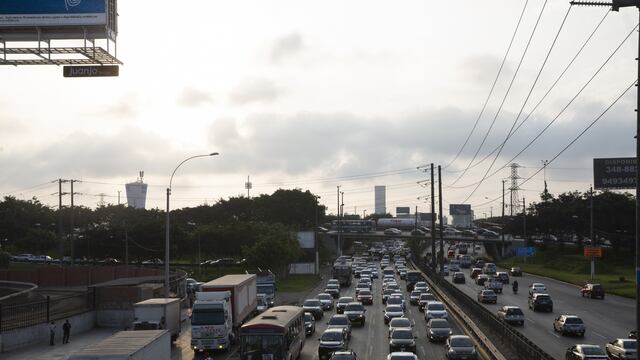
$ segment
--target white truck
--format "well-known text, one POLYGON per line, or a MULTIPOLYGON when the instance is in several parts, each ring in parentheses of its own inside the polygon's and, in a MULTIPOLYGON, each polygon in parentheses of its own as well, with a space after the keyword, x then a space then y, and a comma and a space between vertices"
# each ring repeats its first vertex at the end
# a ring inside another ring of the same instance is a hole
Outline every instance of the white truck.
POLYGON ((192 336, 191 343, 193 350, 197 352, 214 349, 227 350, 237 337, 238 328, 255 313, 257 308, 257 291, 256 274, 243 274, 241 275, 226 275, 202 285, 201 291, 196 293, 196 300, 192 308, 191 323, 192 336))
POLYGON ((120 331, 98 343, 90 345, 79 351, 72 354, 68 359, 71 360, 171 360, 171 341, 169 332, 165 330, 146 330, 144 331, 120 331))
POLYGON ((181 331, 180 306, 180 299, 174 298, 154 298, 139 302, 134 304, 134 321, 132 325, 132 330, 155 330, 164 329, 169 331, 173 342, 177 339, 181 331))

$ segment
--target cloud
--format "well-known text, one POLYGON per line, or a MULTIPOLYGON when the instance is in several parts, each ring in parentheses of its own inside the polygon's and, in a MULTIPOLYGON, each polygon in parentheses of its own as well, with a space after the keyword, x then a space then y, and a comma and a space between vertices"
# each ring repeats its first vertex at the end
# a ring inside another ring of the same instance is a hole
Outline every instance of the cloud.
POLYGON ((284 59, 293 55, 300 52, 304 48, 303 37, 298 33, 289 33, 291 34, 284 35, 276 39, 273 43, 270 50, 270 58, 273 64, 278 64, 284 59))
POLYGON ((230 100, 234 103, 240 105, 257 102, 270 102, 274 101, 281 96, 283 91, 279 88, 270 80, 262 78, 255 78, 253 79, 246 80, 236 87, 230 95, 230 100))
POLYGON ((187 87, 182 90, 177 99, 177 103, 181 106, 188 107, 198 107, 202 105, 205 105, 214 103, 214 100, 211 94, 205 91, 197 89, 191 87, 187 87))
POLYGON ((123 97, 117 100, 110 106, 105 109, 99 113, 99 115, 111 118, 133 118, 137 116, 139 111, 139 102, 137 96, 133 95, 129 95, 131 96, 123 97))
MULTIPOLYGON (((473 84, 483 84, 483 86, 488 86, 485 84, 492 84, 495 79, 498 70, 503 59, 496 55, 486 54, 475 54, 473 55, 464 57, 459 66, 466 82, 473 84)), ((512 74, 513 70, 509 62, 506 62, 501 73, 503 77, 506 74, 512 74)))

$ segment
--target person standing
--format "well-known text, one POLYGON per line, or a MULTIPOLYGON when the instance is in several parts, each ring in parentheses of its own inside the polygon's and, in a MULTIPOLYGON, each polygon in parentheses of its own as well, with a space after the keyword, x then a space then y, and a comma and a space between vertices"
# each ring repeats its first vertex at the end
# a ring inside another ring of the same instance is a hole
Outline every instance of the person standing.
POLYGON ((71 325, 67 319, 63 325, 63 344, 65 344, 69 343, 69 339, 70 335, 71 325))
POLYGON ((54 344, 55 338, 56 326, 54 321, 51 321, 50 324, 49 328, 50 336, 50 346, 53 346, 54 344))

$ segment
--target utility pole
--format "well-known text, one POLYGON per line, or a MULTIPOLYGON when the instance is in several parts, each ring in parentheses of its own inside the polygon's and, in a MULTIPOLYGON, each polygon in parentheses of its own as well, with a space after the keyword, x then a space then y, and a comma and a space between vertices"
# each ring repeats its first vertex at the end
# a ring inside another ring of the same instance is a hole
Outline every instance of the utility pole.
POLYGON ((117 197, 118 201, 117 204, 119 205, 121 204, 120 199, 121 191, 119 190, 117 191, 118 195, 118 199, 117 197))
MULTIPOLYGON (((596 244, 594 236, 594 216, 593 195, 593 187, 590 187, 590 237, 592 245, 592 246, 596 246, 596 244)), ((591 280, 594 280, 595 276, 595 258, 591 256, 591 280)))
POLYGON ((250 191, 252 188, 252 183, 250 181, 250 177, 248 174, 247 178, 247 182, 245 184, 245 188, 247 191, 247 198, 250 199, 250 191))
POLYGON ((523 237, 525 240, 526 243, 527 232, 526 234, 526 206, 525 197, 523 197, 523 237))
POLYGON ((505 257, 504 256, 505 238, 505 184, 506 180, 502 180, 502 227, 501 236, 502 240, 501 249, 501 258, 505 257))
POLYGON ((74 197, 75 193, 73 188, 74 186, 74 182, 78 182, 78 180, 72 180, 69 180, 70 184, 70 194, 71 198, 70 207, 71 212, 70 217, 70 225, 71 243, 70 248, 71 246, 71 265, 74 265, 75 259, 75 236, 74 213, 74 197))
MULTIPOLYGON (((635 222, 636 226, 635 241, 635 249, 636 279, 640 279, 640 189, 640 100, 640 66, 640 40, 638 43, 638 54, 636 59, 637 63, 637 73, 638 81, 636 84, 637 91, 635 112, 636 112, 636 177, 636 213, 635 222)), ((640 10, 640 0, 614 0, 610 3, 590 1, 571 1, 570 5, 601 6, 611 6, 611 11, 618 11, 622 7, 636 7, 640 10)), ((640 281, 636 281, 636 325, 635 329, 640 328, 640 281)), ((636 338, 636 350, 640 345, 640 338, 636 338)), ((640 11, 639 12, 640 19, 640 11)))
POLYGON ((493 218, 492 205, 490 208, 490 218, 493 218))
MULTIPOLYGON (((344 191, 342 191, 340 192, 341 196, 341 200, 340 211, 342 220, 341 223, 344 223, 344 191)), ((340 256, 342 256, 342 234, 341 234, 340 233, 339 244, 340 247, 339 252, 340 256)), ((342 225, 341 224, 340 231, 342 233, 342 225)))
POLYGON ((58 179, 59 190, 58 193, 59 200, 58 209, 58 229, 60 241, 59 248, 61 262, 64 256, 64 243, 63 224, 62 201, 63 192, 62 191, 62 183, 65 182, 61 179, 58 179))
POLYGON ((337 188, 337 210, 336 208, 337 216, 338 236, 337 235, 338 254, 340 257, 341 253, 340 243, 341 241, 341 229, 340 208, 340 187, 342 187, 338 185, 337 188))
POLYGON ((443 232, 443 205, 442 188, 441 171, 441 167, 442 166, 438 165, 438 171, 439 205, 439 225, 440 229, 439 254, 441 256, 440 269, 440 273, 443 274, 444 267, 443 232))
POLYGON ((417 230, 418 222, 418 206, 415 206, 415 215, 414 230, 417 230))
POLYGON ((435 272, 437 268, 437 259, 436 248, 435 241, 436 243, 435 234, 435 223, 436 219, 435 206, 435 202, 434 179, 434 164, 432 163, 430 164, 431 176, 431 218, 431 222, 432 226, 431 229, 432 237, 431 235, 432 261, 432 270, 435 272))
POLYGON ((363 209, 363 218, 362 216, 363 220, 366 218, 366 209, 363 209))

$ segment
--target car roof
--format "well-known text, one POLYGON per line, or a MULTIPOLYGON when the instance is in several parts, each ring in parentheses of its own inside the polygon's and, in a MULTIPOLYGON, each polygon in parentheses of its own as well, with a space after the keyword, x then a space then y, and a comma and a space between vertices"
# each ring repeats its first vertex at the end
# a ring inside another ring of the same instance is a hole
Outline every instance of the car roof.
POLYGON ((333 314, 331 318, 347 318, 347 315, 341 314, 333 314))
POLYGON ((563 314, 560 316, 567 318, 567 319, 570 318, 579 318, 578 316, 574 315, 569 315, 563 314))
POLYGON ((516 306, 508 306, 506 305, 501 308, 508 310, 511 309, 520 309, 520 307, 516 306))
POLYGON ((465 338, 471 340, 469 336, 463 335, 450 335, 449 338, 449 340, 457 339, 461 338, 465 338))
POLYGON ((338 299, 339 303, 342 299, 342 301, 347 300, 353 301, 353 297, 349 297, 351 296, 347 297, 341 297, 338 299))

